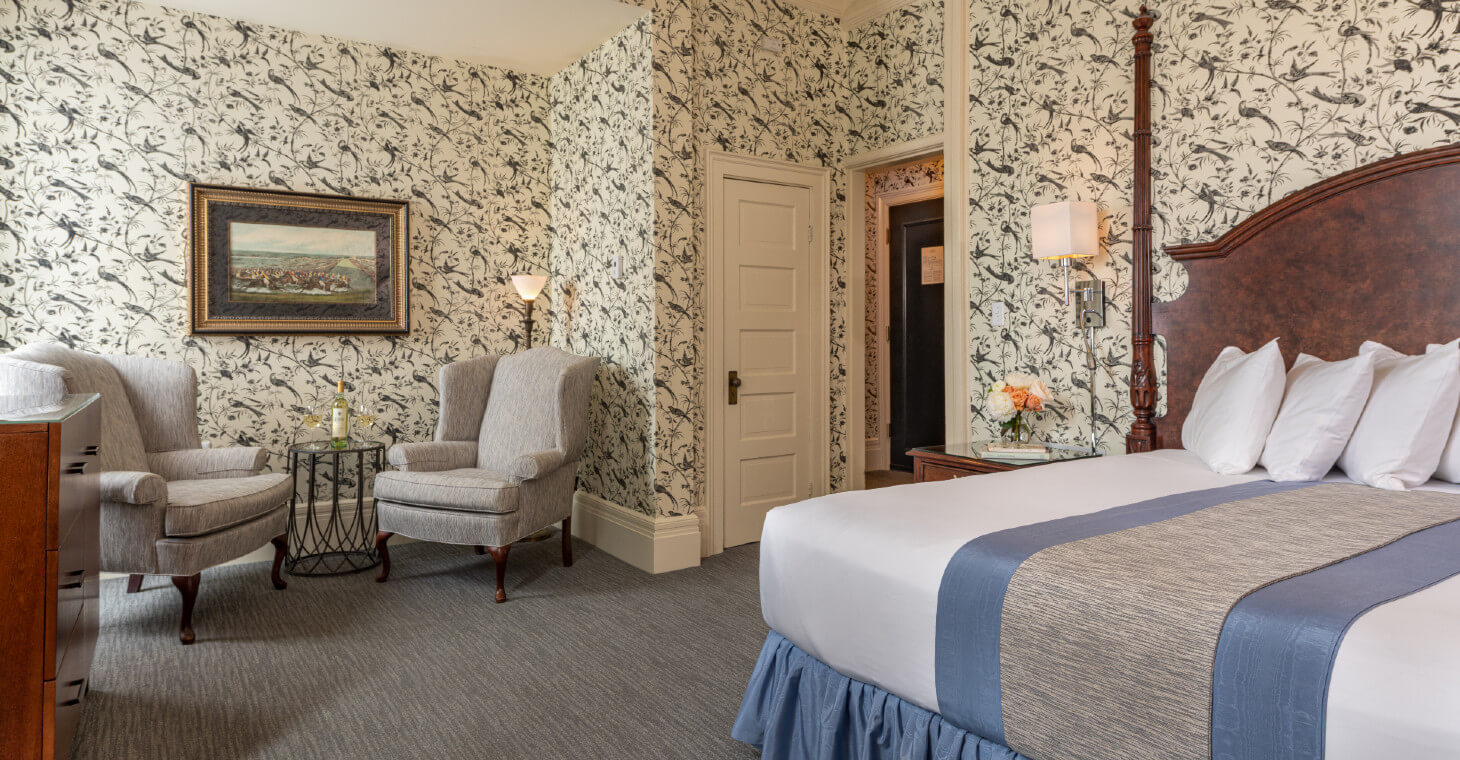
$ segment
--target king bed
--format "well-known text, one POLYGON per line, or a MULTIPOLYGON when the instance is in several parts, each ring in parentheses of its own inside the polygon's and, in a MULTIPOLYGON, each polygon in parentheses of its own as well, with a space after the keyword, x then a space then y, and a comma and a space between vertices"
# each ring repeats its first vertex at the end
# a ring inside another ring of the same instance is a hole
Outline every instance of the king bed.
POLYGON ((1276 202, 1212 242, 1165 249, 1188 268, 1189 289, 1170 303, 1152 303, 1150 61, 1153 18, 1143 10, 1135 22, 1135 167, 1131 402, 1135 415, 1125 456, 1096 458, 979 477, 828 496, 771 511, 761 542, 761 598, 769 634, 732 733, 770 758, 926 758, 1076 760, 1211 758, 1225 760, 1435 760, 1460 757, 1460 489, 1451 476, 1389 490, 1354 482, 1338 470, 1299 483, 1250 466, 1226 475, 1182 444, 1183 425, 1229 345, 1251 350, 1278 336, 1288 366, 1302 353, 1337 363, 1367 340, 1419 355, 1460 334, 1460 290, 1453 273, 1460 223, 1451 207, 1460 193, 1460 144, 1404 154, 1330 178, 1276 202), (1167 413, 1157 418, 1156 335, 1166 339, 1167 413))

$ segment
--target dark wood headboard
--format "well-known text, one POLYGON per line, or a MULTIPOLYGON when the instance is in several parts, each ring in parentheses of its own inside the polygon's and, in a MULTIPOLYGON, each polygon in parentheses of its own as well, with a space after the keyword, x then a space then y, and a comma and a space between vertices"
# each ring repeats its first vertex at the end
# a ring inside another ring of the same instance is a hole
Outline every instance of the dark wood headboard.
POLYGON ((1137 78, 1133 347, 1132 398, 1136 418, 1126 442, 1128 452, 1181 447, 1180 431, 1199 381, 1220 349, 1231 344, 1249 351, 1276 337, 1289 365, 1300 352, 1332 360, 1354 356, 1363 340, 1377 340, 1406 353, 1423 352, 1426 343, 1451 341, 1460 334, 1460 143, 1396 156, 1321 181, 1275 202, 1211 242, 1166 247, 1165 252, 1188 268, 1188 290, 1173 302, 1153 303, 1151 292, 1149 113, 1141 114, 1149 105, 1149 78, 1150 18, 1144 9, 1136 22, 1137 78), (1157 334, 1166 342, 1167 413, 1157 420, 1153 343, 1157 334), (1143 34, 1146 68, 1142 69, 1143 34))

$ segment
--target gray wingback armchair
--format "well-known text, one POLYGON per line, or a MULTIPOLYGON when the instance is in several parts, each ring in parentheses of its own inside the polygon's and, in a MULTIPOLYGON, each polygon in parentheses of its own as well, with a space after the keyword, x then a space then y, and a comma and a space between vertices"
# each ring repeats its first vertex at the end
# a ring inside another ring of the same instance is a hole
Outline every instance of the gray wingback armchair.
POLYGON ((267 452, 253 447, 202 449, 197 423, 197 384, 195 372, 185 364, 153 358, 91 354, 52 344, 35 344, 0 357, 0 393, 99 393, 101 397, 101 570, 130 574, 128 593, 139 591, 143 575, 168 575, 183 597, 179 640, 190 645, 195 638, 191 619, 203 569, 235 559, 271 542, 275 548, 271 582, 279 589, 287 587, 279 573, 286 546, 287 510, 293 487, 286 474, 261 474, 267 452))
POLYGON ((505 602, 504 578, 510 544, 561 520, 563 565, 571 566, 571 513, 577 466, 586 442, 589 397, 598 360, 541 346, 515 355, 482 357, 451 363, 440 370, 440 415, 434 441, 393 445, 386 456, 397 470, 379 473, 373 489, 379 529, 376 545, 383 562, 377 581, 385 582, 391 570, 387 542, 394 533, 427 541, 475 546, 478 554, 488 551, 495 562, 497 603, 505 602))

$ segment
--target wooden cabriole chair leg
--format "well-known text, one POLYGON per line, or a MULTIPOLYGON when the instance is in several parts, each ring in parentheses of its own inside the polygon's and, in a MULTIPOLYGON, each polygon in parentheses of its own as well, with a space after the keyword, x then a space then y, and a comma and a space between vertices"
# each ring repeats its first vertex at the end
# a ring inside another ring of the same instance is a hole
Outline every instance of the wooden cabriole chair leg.
POLYGON ((573 563, 572 551, 571 522, 571 516, 562 520, 562 561, 564 567, 571 567, 573 563))
POLYGON ((271 580, 275 589, 282 590, 287 588, 287 584, 283 579, 280 572, 287 550, 287 534, 282 534, 270 540, 275 549, 275 554, 272 566, 271 580))
POLYGON ((171 580, 180 592, 182 597, 182 606, 179 638, 182 644, 187 645, 194 643, 195 637, 192 625, 192 615, 200 584, 201 573, 188 576, 172 576, 171 580))
POLYGON ((381 560, 381 569, 376 578, 376 582, 383 583, 387 580, 390 572, 390 559, 387 544, 388 540, 395 534, 382 531, 377 533, 376 544, 376 548, 381 560))
POLYGON ((506 565, 511 544, 501 546, 490 546, 485 548, 491 555, 494 561, 496 581, 495 602, 502 603, 506 601, 504 585, 506 565))
POLYGON ((144 576, 141 574, 130 574, 129 577, 126 593, 130 594, 139 592, 141 590, 144 576))

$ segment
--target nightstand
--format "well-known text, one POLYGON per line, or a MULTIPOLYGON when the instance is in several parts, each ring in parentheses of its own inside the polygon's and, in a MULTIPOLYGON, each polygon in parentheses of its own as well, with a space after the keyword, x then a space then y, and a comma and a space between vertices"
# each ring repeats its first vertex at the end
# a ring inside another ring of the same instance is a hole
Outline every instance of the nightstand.
POLYGON ((1083 448, 1046 443, 1052 454, 1051 460, 1016 460, 980 458, 976 452, 984 446, 984 442, 974 443, 963 443, 913 448, 906 453, 914 459, 914 482, 928 482, 945 480, 973 475, 1007 471, 1071 460, 1090 458, 1102 455, 1083 448))

